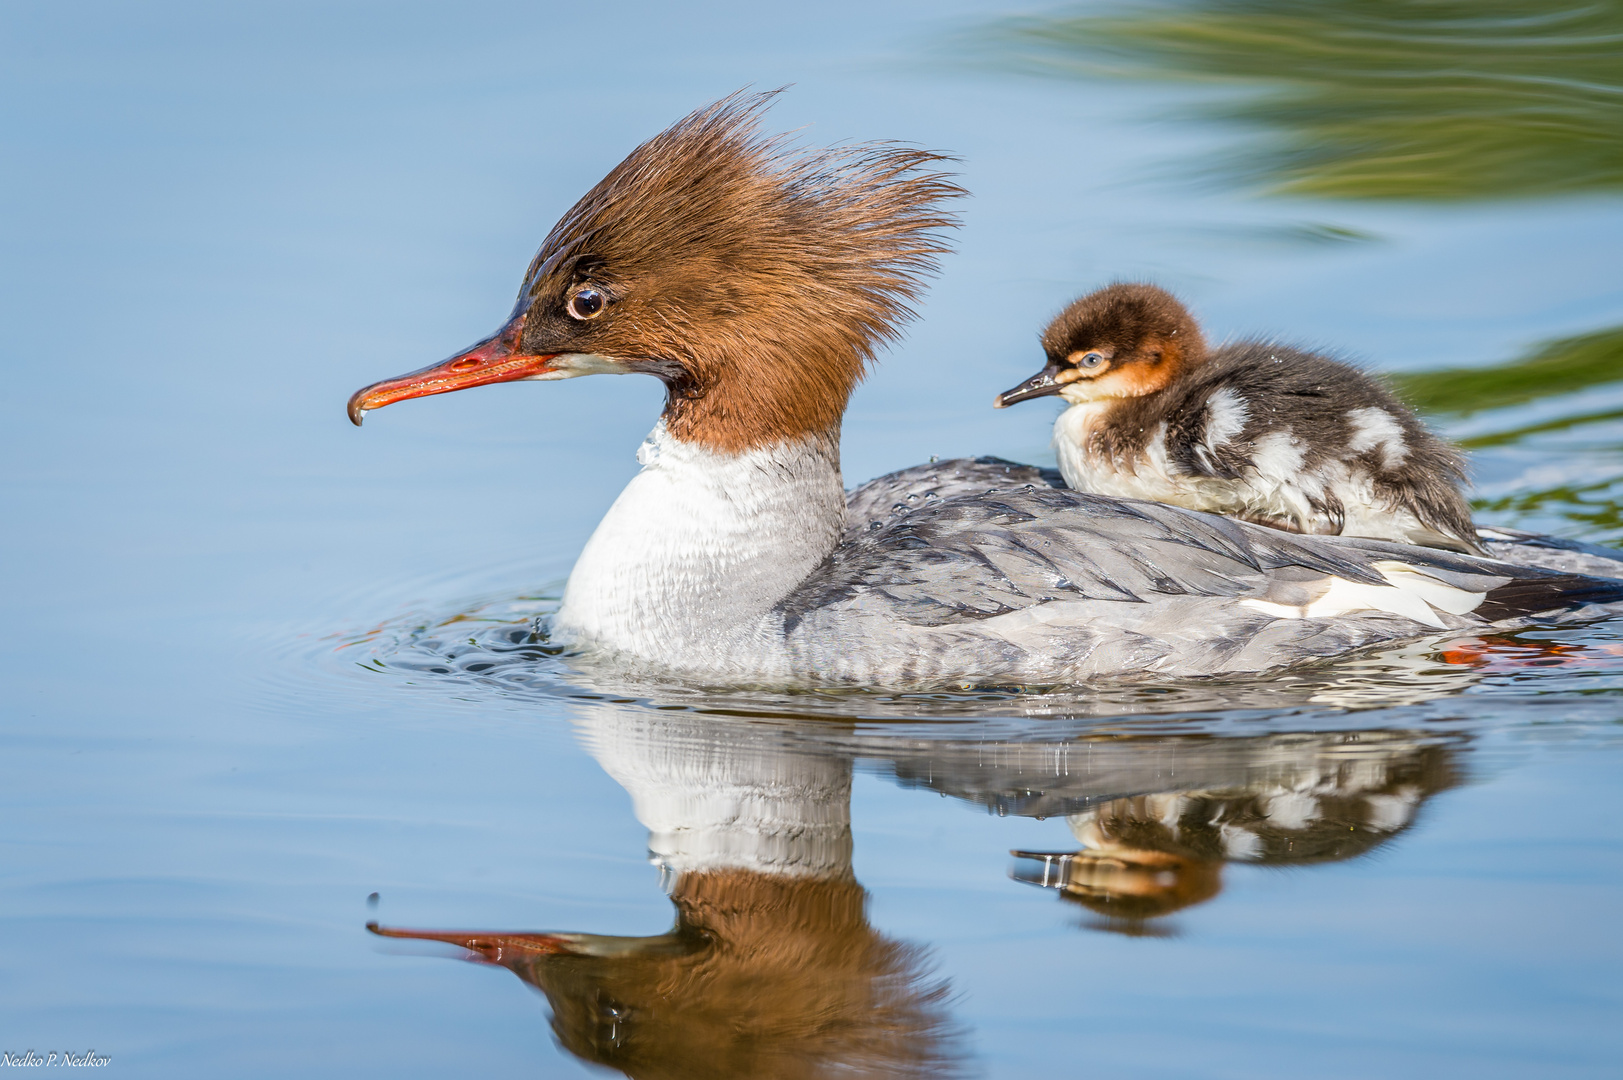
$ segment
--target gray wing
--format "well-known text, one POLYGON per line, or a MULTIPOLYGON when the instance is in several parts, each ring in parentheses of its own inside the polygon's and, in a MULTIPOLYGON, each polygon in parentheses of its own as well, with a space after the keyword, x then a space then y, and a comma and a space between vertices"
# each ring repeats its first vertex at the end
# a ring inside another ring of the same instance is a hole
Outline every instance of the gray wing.
POLYGON ((1025 465, 992 456, 961 458, 915 466, 879 477, 863 484, 847 494, 847 521, 843 540, 848 541, 937 500, 1026 485, 1062 488, 1065 484, 1058 470, 1025 465))
POLYGON ((1035 484, 931 500, 911 512, 901 511, 843 545, 778 608, 799 668, 824 680, 936 683, 940 681, 1062 683, 1098 675, 1143 672, 1189 675, 1262 670, 1436 629, 1465 628, 1558 609, 1623 601, 1623 582, 1371 540, 1291 534, 1161 504, 1109 498, 1035 484), (1390 610, 1356 610, 1330 617, 1280 617, 1284 607, 1308 604, 1338 582, 1398 591, 1380 571, 1399 563, 1471 600, 1465 613, 1426 609, 1424 623, 1390 610))
POLYGON ((1623 577, 1623 551, 1575 540, 1542 535, 1498 526, 1483 526, 1477 530, 1484 548, 1490 557, 1519 566, 1533 566, 1573 574, 1602 577, 1623 577))

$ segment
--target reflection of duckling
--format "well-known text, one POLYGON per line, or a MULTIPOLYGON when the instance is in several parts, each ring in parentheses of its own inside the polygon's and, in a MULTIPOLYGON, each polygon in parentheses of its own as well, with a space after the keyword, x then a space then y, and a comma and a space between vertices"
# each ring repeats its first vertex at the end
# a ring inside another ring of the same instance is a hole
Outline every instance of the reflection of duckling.
POLYGON ((1172 792, 1113 799, 1067 818, 1073 834, 1085 847, 1080 852, 1017 852, 1016 880, 1061 890, 1065 896, 1115 921, 1106 928, 1141 932, 1143 921, 1206 901, 1220 892, 1222 864, 1300 865, 1347 860, 1371 851, 1408 827, 1422 799, 1453 784, 1454 774, 1444 747, 1408 745, 1392 756, 1327 755, 1310 768, 1285 768, 1246 787, 1172 792))
POLYGON ((1459 453, 1424 427, 1407 407, 1363 373, 1321 356, 1267 342, 1247 341, 1208 351, 1199 328, 1184 306, 1162 289, 1142 284, 1115 284, 1076 300, 1048 326, 1041 339, 1049 361, 1043 371, 996 398, 997 407, 1055 393, 1073 405, 1055 423, 1055 444, 1062 473, 1072 488, 1107 495, 1145 499, 1233 516, 1292 532, 1350 535, 1476 552, 1478 540, 1463 493, 1464 463, 1459 453))

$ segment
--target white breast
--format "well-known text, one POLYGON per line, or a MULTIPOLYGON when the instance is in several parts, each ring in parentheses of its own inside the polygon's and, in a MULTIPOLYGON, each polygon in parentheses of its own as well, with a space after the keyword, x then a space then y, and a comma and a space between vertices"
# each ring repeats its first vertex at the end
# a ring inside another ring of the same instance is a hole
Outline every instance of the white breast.
POLYGON ((844 758, 792 752, 773 742, 740 730, 723 742, 703 726, 691 726, 667 713, 648 714, 647 709, 594 704, 577 712, 584 742, 601 765, 631 796, 637 818, 648 828, 650 860, 672 874, 739 868, 778 877, 835 877, 849 874, 852 852, 850 821, 851 765, 844 758))
POLYGON ((727 654, 764 658, 767 649, 737 649, 741 638, 757 632, 756 621, 794 588, 834 549, 844 523, 845 499, 834 448, 828 440, 813 438, 731 456, 672 437, 661 422, 637 454, 643 466, 610 509, 587 544, 570 577, 554 628, 556 638, 577 645, 603 647, 676 668, 712 668, 727 654))

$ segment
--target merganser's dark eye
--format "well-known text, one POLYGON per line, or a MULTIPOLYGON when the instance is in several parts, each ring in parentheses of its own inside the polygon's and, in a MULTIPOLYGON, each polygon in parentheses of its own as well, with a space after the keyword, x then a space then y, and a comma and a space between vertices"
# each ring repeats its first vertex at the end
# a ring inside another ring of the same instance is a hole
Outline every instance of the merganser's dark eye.
POLYGON ((578 320, 586 320, 594 318, 602 313, 606 305, 606 299, 601 291, 587 286, 579 290, 571 296, 565 308, 569 315, 578 320))
POLYGON ((1095 351, 1090 351, 1076 359, 1076 366, 1084 370, 1098 369, 1104 362, 1105 358, 1102 353, 1095 351))

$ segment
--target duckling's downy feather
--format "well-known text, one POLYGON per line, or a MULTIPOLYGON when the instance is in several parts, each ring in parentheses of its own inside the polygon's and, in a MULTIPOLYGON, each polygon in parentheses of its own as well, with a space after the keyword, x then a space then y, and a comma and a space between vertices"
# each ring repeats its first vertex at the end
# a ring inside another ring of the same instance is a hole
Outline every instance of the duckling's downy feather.
POLYGON ((1198 368, 1160 394, 1112 401, 1108 424, 1090 425, 1078 456, 1077 470, 1124 470, 1151 491, 1156 464, 1168 469, 1175 485, 1186 488, 1210 479, 1207 508, 1215 512, 1262 513, 1301 532, 1382 536, 1400 530, 1412 541, 1471 546, 1474 533, 1469 508, 1459 490, 1466 471, 1461 454, 1426 429, 1405 405, 1367 376, 1327 358, 1277 343, 1249 341, 1214 349, 1198 368), (1264 492, 1279 504, 1264 510, 1264 492))

